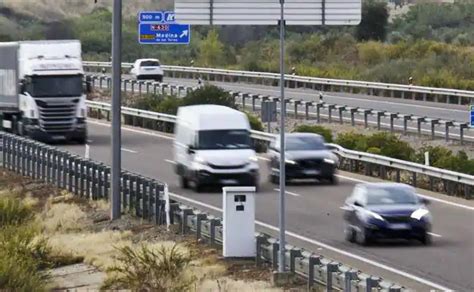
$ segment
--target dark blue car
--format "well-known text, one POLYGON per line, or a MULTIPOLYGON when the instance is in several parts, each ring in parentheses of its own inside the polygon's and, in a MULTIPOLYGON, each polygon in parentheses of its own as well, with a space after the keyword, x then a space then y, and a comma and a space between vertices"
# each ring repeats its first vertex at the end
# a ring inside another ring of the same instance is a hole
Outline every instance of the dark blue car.
POLYGON ((351 196, 346 201, 344 206, 345 234, 346 240, 364 245, 368 244, 376 239, 391 238, 416 239, 428 246, 431 242, 430 230, 431 232, 432 219, 430 213, 426 207, 428 200, 421 198, 415 193, 415 189, 408 185, 397 183, 369 183, 356 185, 351 196))

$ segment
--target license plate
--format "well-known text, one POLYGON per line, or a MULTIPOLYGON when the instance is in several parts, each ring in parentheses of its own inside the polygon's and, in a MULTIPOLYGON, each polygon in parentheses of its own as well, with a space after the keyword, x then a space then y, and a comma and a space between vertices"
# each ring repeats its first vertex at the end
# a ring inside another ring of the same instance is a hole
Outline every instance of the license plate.
POLYGON ((390 227, 391 229, 398 230, 403 230, 410 229, 410 226, 407 224, 401 223, 397 223, 399 224, 391 224, 390 227))
POLYGON ((304 174, 309 175, 315 175, 319 173, 317 170, 304 170, 304 174))
POLYGON ((146 71, 150 71, 154 70, 154 68, 145 68, 146 71))
POLYGON ((229 184, 227 185, 232 184, 236 184, 238 183, 237 180, 231 179, 224 179, 220 181, 222 182, 220 183, 225 184, 229 184))

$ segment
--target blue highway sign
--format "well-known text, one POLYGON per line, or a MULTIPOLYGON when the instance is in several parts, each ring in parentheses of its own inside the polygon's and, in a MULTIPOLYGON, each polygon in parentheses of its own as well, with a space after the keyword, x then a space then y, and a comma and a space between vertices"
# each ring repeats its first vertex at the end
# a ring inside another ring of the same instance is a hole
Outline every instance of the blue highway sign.
POLYGON ((139 42, 142 44, 189 44, 190 40, 190 25, 173 24, 151 23, 139 23, 139 42))
POLYGON ((474 128, 474 105, 471 105, 470 108, 470 126, 474 128))
POLYGON ((190 40, 190 25, 186 24, 179 24, 175 23, 175 15, 173 11, 153 11, 149 12, 139 12, 139 24, 138 28, 139 36, 139 44, 189 44, 190 40))

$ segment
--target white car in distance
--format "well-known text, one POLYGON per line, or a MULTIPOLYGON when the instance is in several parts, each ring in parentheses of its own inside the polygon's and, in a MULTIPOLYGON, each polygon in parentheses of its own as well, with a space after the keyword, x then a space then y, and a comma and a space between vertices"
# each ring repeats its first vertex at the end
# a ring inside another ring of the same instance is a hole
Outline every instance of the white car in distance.
POLYGON ((137 59, 132 66, 130 73, 135 76, 137 80, 154 80, 162 83, 164 73, 160 63, 158 59, 137 59))

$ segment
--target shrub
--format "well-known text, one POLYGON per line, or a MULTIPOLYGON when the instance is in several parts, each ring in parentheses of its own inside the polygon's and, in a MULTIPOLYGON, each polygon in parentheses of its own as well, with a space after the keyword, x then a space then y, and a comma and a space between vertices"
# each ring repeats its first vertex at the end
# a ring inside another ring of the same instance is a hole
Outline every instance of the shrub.
POLYGON ((107 270, 113 276, 108 278, 103 288, 109 289, 120 288, 126 288, 135 291, 189 291, 196 278, 190 277, 186 274, 186 270, 191 260, 190 256, 179 250, 179 246, 175 245, 170 248, 162 246, 155 251, 150 248, 143 245, 136 251, 132 248, 128 246, 118 248, 120 254, 116 258, 117 264, 107 270))
POLYGON ((367 153, 369 153, 379 155, 381 154, 381 149, 377 147, 371 147, 367 149, 367 153))
POLYGON ((164 99, 159 96, 151 94, 146 94, 148 95, 141 96, 130 101, 130 103, 126 105, 128 106, 139 109, 144 110, 156 111, 159 107, 163 100, 164 99))
POLYGON ((260 131, 264 131, 264 127, 262 123, 258 117, 251 113, 247 112, 245 112, 248 118, 250 125, 251 129, 253 130, 260 131))
POLYGON ((175 115, 177 114, 178 109, 182 102, 182 100, 175 97, 167 97, 159 103, 159 104, 156 108, 157 112, 175 115))
POLYGON ((335 143, 347 149, 353 150, 364 151, 367 149, 367 138, 365 135, 356 133, 354 132, 345 132, 347 133, 342 133, 338 135, 335 141, 335 143))
POLYGON ((327 143, 331 143, 333 142, 332 133, 330 129, 325 128, 321 126, 313 125, 298 125, 294 130, 294 132, 314 133, 320 135, 324 138, 327 143))
POLYGON ((392 134, 385 132, 380 132, 372 135, 367 138, 367 147, 370 148, 375 147, 381 149, 381 155, 390 157, 409 161, 413 159, 415 152, 413 148, 406 142, 401 140, 396 136, 392 134))
POLYGON ((183 106, 203 104, 212 104, 225 106, 233 108, 236 108, 232 97, 223 89, 213 85, 206 85, 196 90, 191 92, 183 99, 182 104, 183 106))
POLYGON ((29 207, 24 205, 19 199, 11 198, 13 197, 0 197, 0 228, 7 225, 16 225, 21 224, 32 219, 33 215, 32 211, 29 207))

